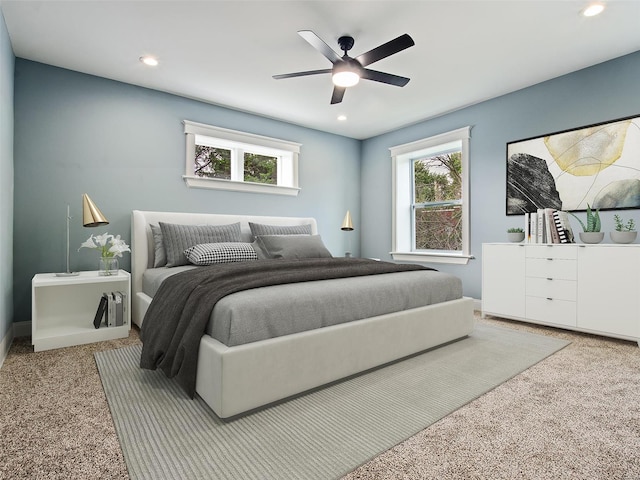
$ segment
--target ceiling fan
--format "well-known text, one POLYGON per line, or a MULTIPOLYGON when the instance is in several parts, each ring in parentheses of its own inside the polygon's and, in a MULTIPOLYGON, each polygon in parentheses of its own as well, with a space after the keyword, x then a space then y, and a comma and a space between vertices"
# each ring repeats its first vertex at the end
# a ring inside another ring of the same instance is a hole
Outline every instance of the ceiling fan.
POLYGON ((330 104, 336 104, 342 101, 346 88, 355 85, 362 78, 401 87, 409 82, 409 78, 369 69, 364 67, 399 52, 414 45, 414 41, 408 34, 404 34, 392 40, 354 58, 350 57, 347 52, 354 46, 354 39, 350 36, 342 36, 338 39, 338 43, 344 55, 340 56, 312 31, 308 30, 302 30, 297 33, 323 55, 333 64, 333 68, 327 69, 298 72, 273 76, 274 79, 281 79, 320 74, 331 73, 334 87, 330 104))

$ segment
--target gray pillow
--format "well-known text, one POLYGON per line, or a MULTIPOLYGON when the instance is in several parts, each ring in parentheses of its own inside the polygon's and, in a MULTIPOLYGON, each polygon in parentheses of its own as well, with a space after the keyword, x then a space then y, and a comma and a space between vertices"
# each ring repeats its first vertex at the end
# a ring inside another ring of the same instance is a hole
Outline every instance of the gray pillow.
MULTIPOLYGON (((332 257, 331 253, 325 247, 319 235, 262 235, 256 237, 256 243, 266 258, 278 259, 276 258, 290 259, 313 258, 325 258, 332 257)), ((259 252, 257 257, 262 258, 262 256, 259 252)))
POLYGON ((160 222, 159 224, 162 232, 164 248, 165 248, 167 261, 166 266, 171 267, 186 265, 189 263, 184 253, 185 250, 195 245, 207 243, 234 242, 241 242, 241 236, 240 221, 234 224, 224 225, 187 225, 171 224, 160 222))
POLYGON ((150 224, 154 242, 154 259, 153 268, 156 268, 165 266, 167 261, 166 258, 166 254, 164 246, 163 241, 162 233, 159 225, 150 224))
POLYGON ((249 226, 252 234, 255 237, 262 235, 311 235, 312 231, 311 224, 287 226, 260 224, 249 222, 249 226))

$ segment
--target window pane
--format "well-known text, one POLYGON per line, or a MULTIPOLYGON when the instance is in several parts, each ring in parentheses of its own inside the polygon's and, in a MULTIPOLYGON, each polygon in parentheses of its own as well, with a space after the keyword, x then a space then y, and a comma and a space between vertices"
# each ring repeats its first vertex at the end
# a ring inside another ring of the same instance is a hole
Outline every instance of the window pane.
POLYGON ((199 177, 214 178, 231 180, 231 150, 202 145, 195 145, 195 157, 194 174, 199 177))
POLYGON ((415 246, 416 250, 429 250, 433 249, 442 250, 462 250, 462 209, 461 205, 437 205, 439 206, 417 207, 415 210, 415 246))
POLYGON ((414 161, 414 203, 420 203, 435 202, 457 200, 461 200, 462 174, 461 151, 451 153, 438 155, 414 161))
POLYGON ((244 181, 249 182, 272 184, 277 184, 277 157, 256 154, 245 152, 244 155, 244 181))

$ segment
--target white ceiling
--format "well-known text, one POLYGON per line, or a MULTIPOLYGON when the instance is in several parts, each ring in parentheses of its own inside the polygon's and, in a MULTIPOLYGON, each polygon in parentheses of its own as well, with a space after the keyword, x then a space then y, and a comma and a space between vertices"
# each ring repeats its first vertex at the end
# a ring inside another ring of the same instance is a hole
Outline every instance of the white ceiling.
POLYGON ((18 57, 172 93, 359 139, 366 138, 489 99, 613 58, 640 50, 640 0, 609 0, 603 14, 589 19, 580 14, 588 1, 563 0, 327 1, 168 1, 114 1, 0 0, 14 52, 18 57), (356 39, 350 55, 354 57, 406 32, 414 38, 415 46, 373 64, 370 68, 412 78, 408 85, 402 88, 364 80, 347 91, 342 104, 330 105, 332 86, 329 75, 273 80, 273 74, 329 68, 331 64, 295 32, 309 28, 338 52, 337 38, 347 33, 356 39), (137 60, 144 54, 156 55, 161 63, 155 68, 146 67, 137 60), (349 118, 341 123, 336 118, 341 113, 349 118))

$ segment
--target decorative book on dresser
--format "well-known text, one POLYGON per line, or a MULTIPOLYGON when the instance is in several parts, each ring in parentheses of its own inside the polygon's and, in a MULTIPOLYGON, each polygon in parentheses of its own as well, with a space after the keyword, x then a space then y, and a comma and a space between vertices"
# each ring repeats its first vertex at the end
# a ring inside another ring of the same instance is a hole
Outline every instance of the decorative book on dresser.
POLYGON ((635 341, 640 345, 640 244, 598 244, 594 245, 572 244, 538 244, 484 243, 482 253, 482 314, 507 318, 635 341))

